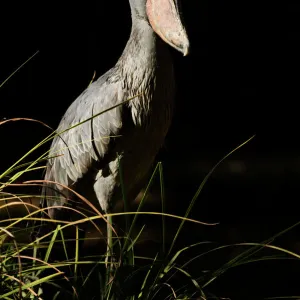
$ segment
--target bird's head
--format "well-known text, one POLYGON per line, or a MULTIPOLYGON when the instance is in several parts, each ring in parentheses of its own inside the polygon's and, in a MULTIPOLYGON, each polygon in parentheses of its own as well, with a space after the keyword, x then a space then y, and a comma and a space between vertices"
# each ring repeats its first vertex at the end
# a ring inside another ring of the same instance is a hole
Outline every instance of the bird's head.
POLYGON ((131 8, 133 17, 143 18, 147 19, 155 33, 159 35, 164 41, 177 50, 183 53, 184 57, 188 54, 189 50, 189 40, 181 19, 179 9, 180 0, 130 0, 131 8))

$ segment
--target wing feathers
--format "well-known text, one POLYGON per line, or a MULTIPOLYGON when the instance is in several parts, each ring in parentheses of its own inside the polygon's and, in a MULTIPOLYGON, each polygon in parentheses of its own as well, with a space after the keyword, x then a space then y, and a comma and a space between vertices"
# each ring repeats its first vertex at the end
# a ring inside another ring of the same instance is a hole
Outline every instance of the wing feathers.
MULTIPOLYGON (((120 82, 108 83, 101 78, 95 82, 73 102, 65 114, 57 130, 58 133, 63 132, 62 134, 54 138, 50 152, 50 157, 60 155, 49 160, 48 167, 46 173, 45 179, 58 182, 64 185, 69 186, 74 183, 86 173, 91 165, 93 160, 100 160, 109 150, 111 136, 118 135, 122 126, 122 105, 98 116, 70 130, 64 132, 63 131, 125 100, 125 95, 122 89, 120 82)), ((60 195, 55 203, 61 205, 65 203, 66 199, 60 195)), ((53 194, 53 191, 47 191, 46 195, 53 194)))

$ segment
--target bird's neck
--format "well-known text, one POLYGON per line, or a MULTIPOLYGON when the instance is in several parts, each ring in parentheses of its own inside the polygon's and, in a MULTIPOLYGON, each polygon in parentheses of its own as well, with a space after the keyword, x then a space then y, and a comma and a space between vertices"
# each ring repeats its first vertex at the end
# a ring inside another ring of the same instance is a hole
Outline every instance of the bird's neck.
POLYGON ((148 122, 151 113, 158 104, 161 109, 163 104, 159 101, 169 102, 169 97, 163 97, 166 93, 161 89, 167 89, 172 85, 168 83, 172 80, 172 64, 167 45, 163 41, 158 38, 148 23, 144 20, 134 20, 129 40, 120 59, 116 65, 118 74, 123 82, 124 91, 126 91, 127 99, 134 98, 127 104, 131 109, 133 122, 137 125, 142 125, 148 122), (159 87, 162 93, 157 93, 159 87), (158 98, 157 95, 164 95, 158 98))
POLYGON ((124 50, 122 55, 119 60, 117 64, 122 70, 125 79, 127 74, 129 76, 139 75, 138 78, 142 78, 144 76, 150 76, 152 71, 155 71, 160 55, 159 55, 162 50, 167 50, 165 45, 160 41, 147 21, 143 19, 138 19, 134 18, 133 21, 130 37, 124 50))

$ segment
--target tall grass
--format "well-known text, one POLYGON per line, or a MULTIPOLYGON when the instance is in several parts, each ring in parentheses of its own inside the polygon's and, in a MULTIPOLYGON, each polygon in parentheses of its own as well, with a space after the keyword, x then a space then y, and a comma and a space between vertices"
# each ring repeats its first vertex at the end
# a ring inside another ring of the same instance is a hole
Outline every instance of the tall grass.
MULTIPOLYGON (((190 213, 206 182, 217 167, 229 156, 252 140, 252 137, 234 149, 218 162, 202 181, 183 216, 169 215, 165 209, 164 178, 162 163, 158 163, 147 185, 136 212, 128 211, 128 203, 130 199, 126 199, 126 187, 121 182, 125 212, 104 215, 87 199, 71 190, 89 208, 84 210, 67 207, 62 208, 79 216, 74 221, 60 220, 52 220, 47 215, 47 209, 27 200, 32 198, 39 199, 40 186, 46 182, 40 179, 22 182, 22 176, 26 173, 42 170, 48 157, 48 152, 38 155, 35 160, 26 163, 25 159, 60 133, 53 132, 35 146, 0 175, 0 250, 0 299, 126 299, 130 300, 145 299, 222 299, 210 292, 210 287, 213 282, 223 276, 229 269, 264 260, 293 259, 298 260, 300 255, 274 245, 277 238, 298 225, 298 223, 261 243, 244 243, 232 245, 220 245, 207 241, 200 241, 190 245, 178 245, 178 239, 186 222, 192 222, 199 226, 217 226, 217 224, 209 224, 189 218, 190 213), (119 230, 114 227, 110 252, 112 260, 106 261, 107 254, 104 250, 92 255, 82 255, 80 243, 94 240, 87 237, 81 238, 80 228, 83 223, 88 223, 97 230, 99 243, 105 244, 106 236, 101 229, 107 218, 119 219, 124 218, 125 227, 119 230), (136 254, 140 239, 145 229, 145 225, 138 225, 137 220, 142 215, 150 215, 154 223, 161 219, 161 245, 151 256, 136 254), (197 271, 191 271, 190 266, 211 255, 221 256, 223 250, 232 247, 246 248, 239 255, 226 261, 215 269, 203 270, 200 264, 197 271), (162 212, 145 212, 143 209, 147 196, 155 178, 159 179, 162 212), (171 218, 178 220, 178 226, 171 243, 167 243, 166 219, 171 218), (28 237, 45 223, 49 225, 47 231, 33 240, 28 237), (23 208, 22 216, 12 216, 10 210, 15 207, 23 208), (23 193, 26 187, 36 188, 36 194, 23 193), (67 238, 66 230, 73 228, 74 238, 67 238), (58 256, 58 251, 64 255, 58 256), (273 251, 266 254, 266 250, 273 251), (18 189, 23 191, 18 193, 18 189)), ((1 124, 22 119, 4 120, 1 124)), ((68 130, 81 125, 82 121, 68 130)), ((123 168, 121 162, 118 168, 123 168)))

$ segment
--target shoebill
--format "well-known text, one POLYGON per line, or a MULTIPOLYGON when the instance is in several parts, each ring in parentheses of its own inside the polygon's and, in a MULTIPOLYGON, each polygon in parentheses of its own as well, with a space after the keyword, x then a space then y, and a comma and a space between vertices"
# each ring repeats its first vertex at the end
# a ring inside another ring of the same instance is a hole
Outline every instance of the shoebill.
MULTIPOLYGON (((64 209, 52 207, 67 205, 68 201, 74 199, 74 194, 62 186, 67 186, 84 196, 93 203, 97 201, 104 213, 110 213, 118 200, 122 200, 122 185, 125 189, 127 199, 134 199, 140 191, 147 175, 153 164, 155 157, 163 143, 171 122, 175 88, 172 62, 169 50, 170 45, 185 56, 189 53, 189 41, 184 27, 182 23, 179 8, 179 0, 129 0, 131 9, 132 25, 130 37, 122 54, 114 66, 90 85, 69 107, 63 117, 57 129, 57 133, 62 133, 55 137, 50 148, 50 158, 47 164, 45 180, 62 184, 45 183, 43 190, 44 203, 48 208, 48 212, 51 218, 62 218, 71 212, 64 209), (65 130, 90 118, 90 120, 70 130, 65 130), (119 104, 125 103, 110 110, 108 109, 119 104), (106 110, 108 111, 93 118, 96 115, 106 110)), ((107 231, 111 233, 109 222, 107 231)))

